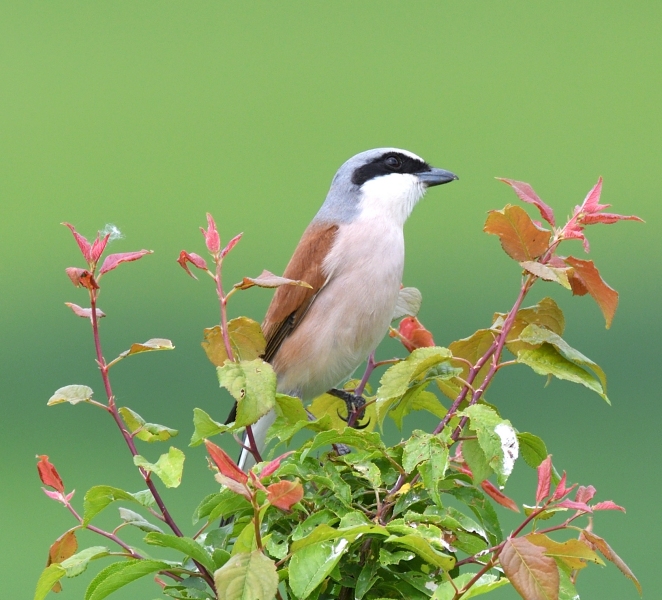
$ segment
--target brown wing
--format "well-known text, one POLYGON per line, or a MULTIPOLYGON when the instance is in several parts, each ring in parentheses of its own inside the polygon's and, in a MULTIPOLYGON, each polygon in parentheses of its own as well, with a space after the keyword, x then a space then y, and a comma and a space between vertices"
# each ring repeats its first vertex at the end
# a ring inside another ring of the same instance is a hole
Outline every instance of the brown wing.
POLYGON ((304 317, 313 300, 325 283, 326 278, 322 271, 323 262, 333 243, 338 226, 325 224, 311 224, 304 233, 294 254, 290 260, 283 275, 289 279, 302 280, 311 285, 312 289, 296 286, 287 285, 279 287, 276 291, 263 322, 262 327, 266 339, 265 360, 270 361, 278 350, 284 339, 294 331, 304 317))

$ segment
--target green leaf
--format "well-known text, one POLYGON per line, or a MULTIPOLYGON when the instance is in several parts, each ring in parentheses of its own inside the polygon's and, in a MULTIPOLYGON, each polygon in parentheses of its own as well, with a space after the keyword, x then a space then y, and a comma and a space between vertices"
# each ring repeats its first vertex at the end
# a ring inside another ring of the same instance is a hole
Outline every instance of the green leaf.
POLYGON ((446 491, 468 506, 472 511, 484 528, 491 545, 495 545, 501 542, 503 538, 503 534, 499 522, 498 517, 492 505, 487 499, 484 494, 475 488, 466 486, 458 486, 446 491))
POLYGON ((189 445, 192 446, 196 446, 200 444, 206 439, 215 435, 228 431, 231 427, 215 421, 204 410, 197 408, 193 409, 194 417, 193 415, 194 432, 189 445))
POLYGON ((523 433, 518 433, 517 436, 522 457, 527 464, 533 468, 537 468, 547 456, 548 452, 545 444, 543 440, 537 436, 527 432, 523 433))
POLYGON ((180 450, 174 447, 170 447, 169 452, 160 456, 157 462, 153 464, 148 462, 145 458, 139 455, 134 456, 134 463, 135 465, 155 474, 159 477, 166 487, 172 488, 180 486, 182 476, 185 457, 184 453, 180 450))
POLYGON ((271 600, 275 597, 278 587, 278 577, 274 561, 269 558, 259 551, 255 551, 249 554, 238 554, 234 556, 222 567, 215 572, 214 577, 217 596, 225 600, 271 600))
POLYGON ((320 433, 313 440, 308 452, 309 452, 324 446, 334 444, 344 444, 358 449, 367 450, 377 450, 384 453, 386 449, 380 435, 376 432, 370 432, 346 427, 341 433, 334 430, 320 433))
POLYGON ((517 362, 527 365, 540 375, 552 375, 558 378, 580 384, 595 392, 610 404, 602 386, 598 380, 584 369, 562 356, 552 344, 545 343, 541 346, 532 350, 519 350, 517 357, 517 362))
POLYGON ((234 542, 231 553, 232 555, 249 554, 257 549, 257 546, 255 534, 255 527, 254 523, 251 519, 243 528, 234 542))
POLYGON ((101 600, 131 582, 145 576, 159 571, 168 569, 171 566, 167 563, 160 561, 134 559, 111 564, 98 573, 87 588, 85 596, 85 600, 101 600))
POLYGON ((218 377, 221 386, 227 389, 237 402, 237 413, 235 425, 241 427, 254 423, 261 417, 268 413, 275 405, 276 383, 276 375, 270 364, 260 359, 248 361, 231 362, 217 368, 218 377))
POLYGON ((494 472, 491 467, 485 454, 477 440, 466 440, 462 442, 462 454, 473 474, 473 482, 477 485, 489 477, 494 472))
POLYGON ((559 590, 559 595, 558 600, 579 600, 579 595, 570 577, 570 574, 561 566, 559 566, 559 576, 560 581, 559 590))
POLYGON ((203 500, 194 512, 193 521, 194 524, 203 518, 208 517, 207 521, 212 521, 219 517, 227 517, 245 509, 250 508, 250 503, 242 496, 237 494, 226 488, 220 492, 211 494, 203 499, 203 500))
MULTIPOLYGON (((504 577, 498 578, 494 575, 490 574, 483 574, 472 586, 466 593, 462 595, 462 600, 476 597, 485 594, 510 583, 508 579, 504 577)), ((452 600, 455 596, 455 588, 462 589, 475 577, 476 573, 465 573, 453 579, 454 588, 449 581, 442 583, 435 591, 431 600, 452 600)))
POLYGON ((147 423, 138 413, 127 407, 121 407, 119 411, 130 432, 140 440, 148 442, 165 441, 177 435, 178 431, 162 425, 147 423))
POLYGON ((295 540, 291 545, 291 553, 299 552, 302 548, 328 540, 332 540, 342 538, 351 543, 363 535, 373 535, 388 536, 389 532, 385 527, 370 523, 365 523, 347 527, 335 528, 325 524, 320 524, 311 532, 306 536, 300 539, 295 540))
POLYGON ((139 502, 135 496, 121 489, 109 486, 102 485, 93 487, 85 494, 84 501, 84 517, 82 525, 87 526, 93 518, 113 502, 120 501, 139 502))
POLYGON ((384 541, 399 546, 403 546, 413 551, 421 558, 429 564, 447 571, 452 569, 456 562, 454 557, 445 553, 440 552, 433 548, 429 541, 417 533, 399 536, 397 535, 392 535, 384 541))
POLYGON ((524 261, 520 262, 520 266, 528 272, 546 281, 550 281, 558 283, 567 289, 572 289, 568 279, 568 274, 569 268, 557 268, 534 261, 524 261))
POLYGON ((163 533, 162 529, 146 520, 142 515, 128 509, 120 507, 119 510, 120 518, 127 524, 136 527, 141 530, 147 532, 158 532, 163 533))
POLYGON ((90 561, 107 556, 110 550, 106 547, 100 546, 95 546, 83 550, 61 562, 60 566, 65 569, 66 576, 70 578, 78 576, 85 571, 90 561))
POLYGON ((161 338, 154 338, 142 343, 135 343, 131 345, 130 349, 120 353, 119 357, 124 358, 136 354, 145 352, 165 350, 174 350, 174 346, 170 340, 161 338))
POLYGON ((146 489, 141 491, 130 494, 138 503, 147 508, 152 508, 157 504, 150 490, 146 489))
POLYGON ((321 541, 304 547, 298 550, 292 557, 289 564, 289 584, 294 595, 301 600, 308 598, 315 588, 322 583, 333 570, 349 546, 348 539, 341 539, 321 541))
POLYGON ((470 417, 470 428, 477 433, 478 443, 485 454, 489 466, 497 475, 498 484, 503 486, 512 472, 519 451, 518 440, 514 429, 508 420, 504 420, 491 408, 483 404, 475 404, 458 413, 458 415, 470 417))
POLYGON ((397 564, 404 560, 407 561, 411 561, 415 556, 414 552, 406 551, 399 551, 391 552, 382 547, 379 550, 379 559, 381 566, 387 566, 397 564))
POLYGON ((174 549, 195 560, 201 564, 212 573, 215 569, 215 565, 210 554, 199 544, 191 538, 185 537, 181 537, 169 534, 155 532, 151 532, 146 535, 144 539, 147 544, 170 548, 174 549))
POLYGON ((520 340, 526 343, 533 345, 550 344, 566 359, 575 365, 591 369, 600 383, 601 389, 599 393, 608 401, 606 395, 606 376, 604 372, 597 364, 569 345, 558 335, 551 331, 533 324, 526 327, 520 334, 520 340))
POLYGON ((46 404, 50 406, 62 403, 67 402, 73 405, 83 402, 88 402, 92 399, 93 391, 90 387, 83 385, 68 385, 55 391, 46 404))
POLYGON ((42 572, 37 583, 34 600, 43 600, 62 577, 66 575, 65 569, 60 566, 61 565, 56 563, 48 566, 42 572))
MULTIPOLYGON (((259 358, 264 352, 266 345, 265 339, 259 324, 255 321, 246 317, 239 317, 228 321, 228 331, 231 349, 236 360, 250 361, 259 358)), ((223 366, 228 359, 221 327, 218 325, 211 328, 204 329, 203 333, 204 339, 201 344, 209 360, 217 367, 223 366)))

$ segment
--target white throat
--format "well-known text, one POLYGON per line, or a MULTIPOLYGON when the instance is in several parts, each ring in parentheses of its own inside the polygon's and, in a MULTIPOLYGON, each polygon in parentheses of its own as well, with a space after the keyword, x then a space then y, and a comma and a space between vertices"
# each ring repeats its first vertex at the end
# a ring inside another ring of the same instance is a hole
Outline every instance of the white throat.
POLYGON ((361 192, 359 219, 363 220, 377 217, 390 219, 398 226, 402 227, 416 205, 426 192, 426 186, 420 181, 416 175, 408 174, 393 173, 371 179, 363 184, 361 192))

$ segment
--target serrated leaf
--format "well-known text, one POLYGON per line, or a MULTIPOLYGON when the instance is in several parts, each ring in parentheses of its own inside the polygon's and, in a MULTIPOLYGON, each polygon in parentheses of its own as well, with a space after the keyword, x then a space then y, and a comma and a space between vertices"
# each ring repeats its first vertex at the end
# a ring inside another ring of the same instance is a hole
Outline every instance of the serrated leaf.
POLYGON ((532 468, 537 468, 543 460, 547 457, 548 453, 545 443, 541 438, 530 433, 523 432, 525 433, 518 433, 517 436, 519 443, 520 453, 525 462, 532 468))
POLYGON ((352 428, 346 427, 343 431, 339 433, 334 430, 323 432, 315 436, 307 452, 309 452, 321 447, 332 444, 345 444, 358 449, 369 450, 376 450, 381 452, 385 452, 385 447, 380 435, 376 432, 370 432, 359 430, 352 428))
POLYGON ((543 343, 540 347, 530 350, 519 350, 517 357, 517 362, 528 365, 537 373, 543 375, 552 375, 558 378, 580 384, 597 393, 606 401, 610 403, 599 380, 579 365, 563 356, 553 344, 543 343))
POLYGON ((198 543, 191 538, 156 532, 151 532, 146 535, 144 539, 147 544, 174 549, 202 564, 205 568, 211 572, 215 571, 215 565, 210 554, 198 543))
POLYGON ((400 289, 393 316, 392 317, 392 321, 408 316, 412 316, 415 317, 419 313, 422 302, 422 297, 421 293, 417 288, 411 287, 405 287, 400 289))
POLYGON ((102 485, 100 486, 95 486, 88 490, 84 498, 84 511, 83 526, 87 526, 93 518, 113 502, 118 501, 139 502, 131 493, 114 487, 102 485))
POLYGON ((120 507, 119 512, 120 518, 127 524, 146 532, 158 532, 163 533, 162 529, 146 520, 142 515, 128 509, 120 507))
POLYGON ((165 486, 171 488, 178 487, 181 482, 185 457, 184 453, 180 450, 171 446, 167 454, 162 454, 156 463, 150 463, 143 457, 139 455, 134 456, 134 463, 135 465, 155 474, 159 477, 165 486))
POLYGON ((217 596, 226 600, 272 600, 276 595, 278 587, 278 577, 274 561, 258 550, 248 554, 236 554, 222 567, 214 573, 214 578, 217 596))
POLYGON ((445 553, 438 551, 423 537, 419 533, 413 534, 400 535, 392 535, 383 542, 388 543, 407 548, 411 550, 426 562, 434 567, 441 568, 447 571, 453 568, 456 561, 454 557, 445 553))
POLYGON ((83 550, 61 562, 60 566, 65 569, 66 575, 69 578, 78 576, 85 571, 90 561, 110 555, 108 547, 99 546, 95 546, 83 550))
POLYGON ((333 570, 350 544, 345 538, 333 540, 325 540, 302 548, 295 553, 290 560, 289 567, 289 584, 295 596, 301 600, 308 598, 315 588, 322 583, 333 570))
MULTIPOLYGON (((255 321, 246 317, 239 317, 229 321, 227 325, 231 349, 235 360, 251 361, 260 357, 264 352, 266 344, 265 339, 259 324, 255 321)), ((221 327, 219 325, 204 329, 203 333, 204 339, 201 344, 210 362, 218 367, 222 366, 228 359, 221 327)))
POLYGON ((193 408, 193 415, 194 432, 189 445, 192 446, 196 446, 203 442, 206 439, 215 435, 225 432, 232 428, 227 425, 217 422, 210 417, 208 413, 198 408, 193 408))
POLYGON ((101 600, 131 582, 147 575, 169 568, 170 564, 160 561, 133 559, 122 562, 114 563, 103 569, 91 582, 86 591, 85 600, 101 600))
POLYGON ((270 364, 261 359, 248 361, 231 362, 217 368, 218 377, 221 386, 227 389, 237 402, 235 425, 240 427, 252 424, 275 407, 276 381, 276 375, 270 364))
POLYGON ((573 257, 568 257, 564 259, 567 264, 572 267, 574 271, 570 281, 574 295, 583 295, 588 292, 596 302, 600 308, 605 318, 606 324, 606 328, 609 329, 613 320, 618 304, 618 293, 603 280, 598 270, 592 261, 588 260, 583 260, 573 257))
POLYGON ((150 423, 146 423, 144 419, 139 414, 127 407, 121 407, 119 411, 131 434, 143 441, 149 442, 166 441, 178 435, 178 431, 162 425, 150 423))
POLYGON ((457 415, 470 417, 470 428, 476 432, 479 445, 485 454, 488 464, 497 476, 498 483, 503 486, 513 470, 515 461, 519 453, 519 448, 515 430, 508 420, 504 420, 492 409, 485 405, 475 403, 457 415))
POLYGON ((83 402, 88 402, 92 399, 93 391, 90 387, 83 385, 70 385, 57 389, 47 402, 47 406, 50 406, 62 403, 67 402, 73 405, 83 402))
POLYGON ((34 600, 43 600, 53 588, 59 584, 59 580, 66 575, 66 571, 58 564, 51 564, 42 571, 36 586, 36 590, 34 596, 34 600))
POLYGON ((499 554, 499 561, 506 575, 521 597, 527 600, 558 600, 559 588, 559 571, 554 559, 545 555, 545 550, 523 538, 509 538, 505 543, 502 550, 499 554))
POLYGON ((571 539, 561 543, 555 541, 543 534, 532 533, 525 536, 527 540, 536 545, 545 548, 545 554, 563 561, 569 568, 574 570, 584 568, 587 561, 604 566, 604 562, 599 557, 586 543, 576 539, 571 539))
POLYGON ((590 531, 584 530, 581 534, 582 539, 586 540, 598 550, 606 559, 615 564, 620 571, 629 579, 632 581, 640 595, 642 595, 642 589, 638 580, 634 574, 624 561, 617 555, 608 543, 604 539, 590 531))
MULTIPOLYGON (((340 538, 344 539, 351 543, 363 535, 378 535, 388 537, 389 533, 387 529, 380 525, 363 523, 347 527, 332 527, 325 523, 321 523, 303 537, 296 538, 293 536, 293 542, 291 546, 291 552, 295 553, 308 546, 329 540, 334 540, 340 538)), ((301 531, 307 531, 303 527, 301 531)))
POLYGON ((512 258, 518 261, 530 261, 542 255, 548 247, 551 234, 549 230, 536 226, 526 212, 518 206, 506 205, 504 209, 490 211, 483 229, 487 233, 497 235, 505 252, 512 258))
POLYGON ((140 353, 147 352, 165 350, 174 350, 175 348, 170 340, 162 338, 154 338, 142 343, 135 343, 127 350, 118 355, 123 358, 140 353))

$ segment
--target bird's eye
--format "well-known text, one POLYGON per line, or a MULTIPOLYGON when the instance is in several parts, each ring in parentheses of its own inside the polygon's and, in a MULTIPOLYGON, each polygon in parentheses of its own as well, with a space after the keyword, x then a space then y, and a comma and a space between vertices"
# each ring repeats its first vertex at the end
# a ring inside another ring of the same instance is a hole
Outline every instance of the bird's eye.
POLYGON ((400 159, 394 156, 391 156, 387 158, 386 157, 385 164, 389 169, 395 170, 399 169, 402 165, 402 163, 400 159))

